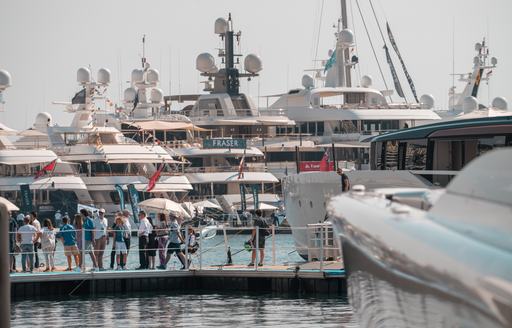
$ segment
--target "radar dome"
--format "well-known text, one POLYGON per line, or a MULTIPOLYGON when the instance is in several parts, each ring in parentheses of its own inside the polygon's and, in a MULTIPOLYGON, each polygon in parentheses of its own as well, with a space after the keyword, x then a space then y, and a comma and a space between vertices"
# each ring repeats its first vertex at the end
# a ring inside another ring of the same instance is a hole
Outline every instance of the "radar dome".
POLYGON ((11 86, 11 76, 9 72, 5 70, 1 69, 0 70, 0 90, 5 90, 6 88, 11 86))
POLYGON ((308 89, 312 89, 314 86, 314 78, 307 74, 304 74, 302 77, 302 84, 304 88, 308 89))
POLYGON ((353 32, 349 29, 345 29, 340 32, 339 39, 345 46, 349 46, 353 44, 354 42, 354 36, 353 32))
POLYGON ((151 68, 147 70, 147 81, 150 83, 158 83, 159 81, 159 71, 155 69, 151 68))
POLYGON ((464 113, 469 113, 473 111, 478 109, 479 106, 478 101, 475 97, 469 96, 463 99, 463 109, 464 113))
POLYGON ((480 51, 482 48, 482 44, 478 42, 476 43, 475 44, 475 49, 476 51, 480 51))
POLYGON ((363 75, 361 79, 361 86, 364 88, 369 88, 372 84, 372 77, 368 75, 363 75))
POLYGON ((134 102, 137 92, 138 91, 134 88, 130 87, 130 88, 125 89, 124 94, 124 101, 127 102, 134 102))
POLYGON ((505 97, 497 97, 493 99, 492 103, 492 107, 497 109, 504 110, 508 110, 508 103, 505 97))
POLYGON ((77 82, 82 83, 87 83, 91 81, 91 73, 89 69, 85 67, 82 67, 77 70, 77 82))
POLYGON ((253 74, 255 74, 262 70, 262 62, 260 58, 256 55, 254 54, 250 54, 245 57, 244 62, 244 66, 245 70, 253 74))
POLYGON ((161 89, 157 88, 152 88, 150 96, 152 104, 153 103, 159 103, 162 101, 163 97, 163 92, 161 89))
POLYGON ((143 79, 143 74, 144 74, 143 70, 139 69, 133 69, 131 75, 131 79, 132 83, 134 83, 143 82, 144 78, 143 79))
POLYGON ((38 113, 35 119, 34 126, 37 130, 40 130, 45 131, 47 127, 51 124, 52 120, 52 117, 50 113, 46 112, 40 112, 42 113, 38 113))
POLYGON ((100 68, 98 71, 97 75, 97 79, 100 84, 109 84, 111 80, 111 73, 109 69, 104 68, 100 68))
POLYGON ((207 53, 202 53, 197 56, 196 61, 196 69, 203 73, 208 73, 212 72, 216 70, 216 67, 214 58, 211 54, 207 53))
POLYGON ((227 32, 228 27, 228 23, 223 17, 219 18, 215 21, 214 32, 216 34, 223 34, 227 32))
POLYGON ((145 103, 147 102, 146 89, 138 89, 137 92, 138 102, 141 103, 145 103))
POLYGON ((433 96, 429 94, 425 94, 420 97, 420 104, 422 109, 432 109, 434 108, 435 100, 433 96))

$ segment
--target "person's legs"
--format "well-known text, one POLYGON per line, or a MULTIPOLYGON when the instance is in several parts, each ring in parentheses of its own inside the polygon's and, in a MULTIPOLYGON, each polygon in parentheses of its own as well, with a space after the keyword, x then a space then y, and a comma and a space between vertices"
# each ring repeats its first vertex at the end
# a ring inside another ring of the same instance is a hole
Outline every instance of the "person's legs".
POLYGON ((29 252, 28 257, 29 269, 31 273, 34 269, 34 254, 33 252, 29 252))
POLYGON ((147 269, 148 267, 148 258, 147 251, 148 241, 148 237, 146 236, 140 236, 139 239, 139 256, 140 268, 143 269, 147 269))
MULTIPOLYGON (((112 269, 114 268, 114 264, 116 261, 116 246, 115 248, 116 243, 115 240, 112 244, 112 247, 110 257, 110 268, 112 269)), ((117 264, 119 264, 119 258, 117 261, 117 264)))
POLYGON ((34 245, 33 250, 33 258, 35 254, 35 267, 38 268, 39 268, 40 262, 39 263, 38 249, 39 243, 37 242, 32 245, 34 245))
POLYGON ((259 264, 262 265, 263 265, 264 261, 264 249, 260 249, 260 255, 259 264))
POLYGON ((68 267, 69 270, 73 269, 72 268, 72 256, 70 255, 66 255, 68 267))
POLYGON ((106 237, 104 236, 96 240, 96 242, 95 253, 98 264, 99 269, 103 269, 103 260, 104 252, 106 245, 106 237))
POLYGON ((45 271, 49 271, 50 269, 49 257, 49 253, 48 249, 43 249, 43 253, 45 258, 45 271))
POLYGON ((254 264, 256 260, 256 250, 254 247, 252 250, 251 261, 252 262, 248 265, 254 265, 254 264))
POLYGON ((22 268, 23 272, 27 271, 27 262, 28 254, 26 253, 26 249, 23 244, 22 246, 21 244, 22 258, 22 268))
POLYGON ((178 251, 176 254, 182 265, 182 269, 186 268, 185 267, 186 259, 184 254, 182 253, 184 252, 178 251))
POLYGON ((158 240, 158 249, 160 265, 162 266, 163 265, 166 263, 165 258, 166 260, 166 255, 165 250, 166 252, 167 237, 159 237, 158 240))

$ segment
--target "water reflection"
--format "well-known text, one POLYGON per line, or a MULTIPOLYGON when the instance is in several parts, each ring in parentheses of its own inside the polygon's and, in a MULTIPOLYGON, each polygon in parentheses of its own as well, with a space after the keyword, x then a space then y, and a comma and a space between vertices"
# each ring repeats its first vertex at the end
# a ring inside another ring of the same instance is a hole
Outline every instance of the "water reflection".
POLYGON ((72 298, 56 301, 43 300, 14 302, 11 306, 11 327, 43 326, 62 327, 170 327, 192 327, 213 326, 232 327, 247 326, 270 327, 281 325, 299 327, 357 327, 352 311, 346 299, 336 298, 284 298, 272 295, 252 294, 213 294, 202 293, 189 295, 173 294, 156 295, 143 294, 94 298, 72 298))

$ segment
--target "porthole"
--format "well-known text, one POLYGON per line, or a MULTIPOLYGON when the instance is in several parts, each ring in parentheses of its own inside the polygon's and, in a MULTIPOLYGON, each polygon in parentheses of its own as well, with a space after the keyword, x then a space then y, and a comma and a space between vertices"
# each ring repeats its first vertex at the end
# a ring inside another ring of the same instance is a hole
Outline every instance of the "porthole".
POLYGON ((299 207, 301 207, 301 201, 299 199, 299 207))
POLYGON ((309 203, 311 208, 313 208, 313 203, 311 200, 309 203))

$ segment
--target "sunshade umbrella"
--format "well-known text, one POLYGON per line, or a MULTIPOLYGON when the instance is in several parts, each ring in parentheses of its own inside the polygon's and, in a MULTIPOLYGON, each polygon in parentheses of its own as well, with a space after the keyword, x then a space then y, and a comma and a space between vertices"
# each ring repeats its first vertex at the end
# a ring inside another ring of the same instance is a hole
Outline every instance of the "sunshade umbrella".
POLYGON ((19 208, 14 204, 8 200, 3 197, 0 197, 0 203, 2 203, 6 205, 8 211, 19 211, 19 208))
POLYGON ((162 212, 166 214, 171 214, 184 217, 185 218, 190 218, 190 215, 184 210, 180 204, 165 198, 152 198, 141 202, 138 204, 140 207, 149 211, 153 211, 162 212))
POLYGON ((222 210, 222 207, 214 202, 210 200, 202 200, 204 201, 197 202, 193 204, 194 207, 205 208, 213 208, 217 209, 222 210))

